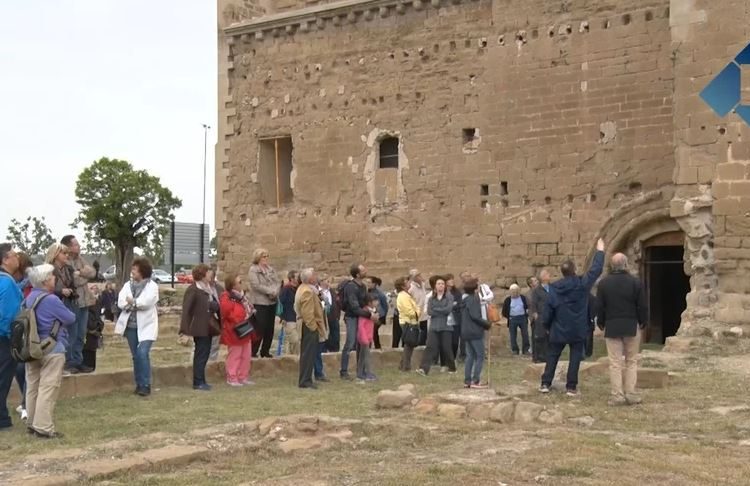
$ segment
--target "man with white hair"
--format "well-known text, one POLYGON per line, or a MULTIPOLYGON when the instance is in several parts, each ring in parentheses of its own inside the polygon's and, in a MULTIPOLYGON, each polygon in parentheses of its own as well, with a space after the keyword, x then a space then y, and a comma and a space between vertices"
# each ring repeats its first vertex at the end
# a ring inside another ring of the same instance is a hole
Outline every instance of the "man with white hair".
POLYGON ((510 293, 512 294, 505 299, 502 310, 502 316, 507 319, 508 323, 511 350, 514 355, 519 355, 519 349, 517 341, 517 332, 520 328, 522 337, 522 346, 521 353, 526 355, 531 353, 528 330, 528 302, 525 296, 521 294, 519 286, 515 283, 510 286, 510 293))
POLYGON ((300 370, 298 387, 303 388, 316 389, 317 385, 313 381, 314 366, 321 334, 325 332, 325 322, 324 312, 318 292, 317 285, 317 277, 313 268, 305 268, 300 274, 301 285, 296 290, 294 305, 297 318, 302 330, 301 349, 299 364, 300 370))
POLYGON ((605 338, 609 359, 611 390, 609 405, 614 406, 641 403, 641 397, 636 394, 635 389, 637 378, 637 364, 640 340, 640 329, 645 328, 647 321, 647 308, 645 294, 640 280, 629 273, 627 269, 628 262, 625 254, 617 253, 611 257, 611 272, 598 285, 598 312, 597 325, 605 331, 605 338), (626 370, 623 375, 623 359, 626 370))
POLYGON ((20 309, 23 296, 13 276, 19 265, 18 256, 9 243, 1 243, 0 248, 0 431, 12 426, 11 418, 7 408, 7 398, 15 374, 16 364, 11 354, 10 338, 12 323, 20 309))

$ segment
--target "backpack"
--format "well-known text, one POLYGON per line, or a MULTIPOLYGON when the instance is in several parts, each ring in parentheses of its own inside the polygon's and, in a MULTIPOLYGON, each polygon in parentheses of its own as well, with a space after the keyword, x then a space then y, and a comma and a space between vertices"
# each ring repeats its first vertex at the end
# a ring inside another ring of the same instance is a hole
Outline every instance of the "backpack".
POLYGON ((344 293, 345 288, 352 280, 347 280, 342 282, 337 286, 335 298, 337 300, 338 306, 341 311, 346 312, 347 308, 346 301, 344 293))
POLYGON ((37 297, 30 309, 23 306, 15 318, 12 324, 11 337, 11 353, 13 358, 18 362, 27 362, 41 359, 47 354, 53 350, 57 341, 57 336, 60 326, 59 322, 55 322, 50 334, 50 336, 41 341, 39 337, 36 316, 36 308, 42 300, 50 294, 44 294, 37 297))

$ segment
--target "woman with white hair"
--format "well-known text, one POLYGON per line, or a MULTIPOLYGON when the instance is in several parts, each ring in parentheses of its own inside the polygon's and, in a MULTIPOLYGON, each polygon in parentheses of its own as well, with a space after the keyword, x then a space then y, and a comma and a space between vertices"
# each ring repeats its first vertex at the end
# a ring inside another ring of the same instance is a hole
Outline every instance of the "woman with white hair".
POLYGON ((521 294, 520 287, 516 284, 512 284, 510 288, 511 295, 505 299, 502 311, 502 316, 508 320, 511 350, 515 355, 519 355, 519 349, 517 341, 517 332, 520 328, 522 336, 522 354, 526 355, 531 353, 528 328, 528 302, 525 296, 521 294))
POLYGON ((280 290, 280 281, 274 269, 269 263, 269 252, 265 249, 259 248, 254 251, 252 264, 249 270, 248 280, 249 290, 248 300, 254 307, 256 311, 255 317, 256 331, 260 339, 252 342, 252 357, 257 357, 260 352, 260 357, 271 357, 270 351, 273 339, 276 307, 280 290))
POLYGON ((29 278, 33 288, 24 302, 24 306, 29 309, 34 309, 39 338, 43 346, 46 340, 47 344, 43 358, 26 363, 26 406, 28 415, 27 426, 29 433, 41 438, 49 439, 63 437, 55 429, 53 414, 62 380, 69 329, 76 321, 76 315, 66 307, 55 293, 56 289, 55 267, 50 264, 42 264, 29 270, 29 278))

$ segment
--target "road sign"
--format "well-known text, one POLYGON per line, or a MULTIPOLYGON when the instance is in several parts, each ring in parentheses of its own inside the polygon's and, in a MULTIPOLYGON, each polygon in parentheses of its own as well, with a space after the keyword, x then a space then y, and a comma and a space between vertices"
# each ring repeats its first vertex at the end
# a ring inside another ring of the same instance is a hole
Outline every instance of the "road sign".
POLYGON ((165 263, 169 265, 196 265, 200 263, 206 263, 209 261, 210 241, 210 226, 197 223, 188 223, 172 222, 169 233, 166 238, 164 243, 165 257, 165 263))

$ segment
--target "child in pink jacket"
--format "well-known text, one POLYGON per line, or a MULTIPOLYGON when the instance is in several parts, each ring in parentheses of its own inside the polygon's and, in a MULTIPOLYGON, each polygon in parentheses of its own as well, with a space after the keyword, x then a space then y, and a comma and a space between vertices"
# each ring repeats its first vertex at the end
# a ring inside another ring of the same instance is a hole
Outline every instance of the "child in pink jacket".
MULTIPOLYGON (((372 371, 370 348, 374 340, 374 323, 371 318, 359 317, 357 331, 357 342, 358 346, 357 353, 357 376, 359 384, 368 381, 375 381, 376 377, 372 371)), ((378 305, 378 300, 377 296, 370 294, 368 297, 368 305, 364 308, 372 312, 376 312, 378 305)))

